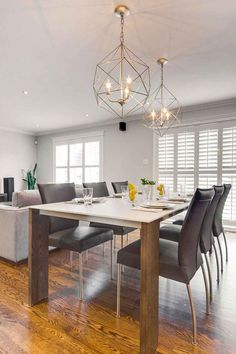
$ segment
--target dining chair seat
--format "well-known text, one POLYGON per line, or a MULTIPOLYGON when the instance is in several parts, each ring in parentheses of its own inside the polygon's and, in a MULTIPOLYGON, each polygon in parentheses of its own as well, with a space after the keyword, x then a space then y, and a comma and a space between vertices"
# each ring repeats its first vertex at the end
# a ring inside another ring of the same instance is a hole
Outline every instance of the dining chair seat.
POLYGON ((160 238, 163 239, 171 241, 179 242, 180 232, 181 234, 182 225, 178 224, 167 224, 160 228, 160 238))
POLYGON ((53 233, 49 235, 49 241, 50 245, 55 247, 69 250, 80 253, 89 249, 93 247, 97 246, 113 239, 113 234, 112 230, 107 229, 97 228, 86 226, 78 226, 80 227, 63 230, 53 233))
POLYGON ((123 236, 135 230, 136 229, 132 227, 128 227, 116 225, 106 224, 104 223, 90 222, 90 226, 93 227, 100 227, 105 229, 109 229, 113 230, 113 231, 115 235, 123 236))
MULTIPOLYGON (((178 243, 167 240, 161 239, 159 241, 159 275, 166 278, 177 281, 182 283, 189 284, 196 272, 195 267, 188 267, 179 265, 178 250, 178 243)), ((117 263, 133 268, 140 269, 140 264, 141 240, 137 240, 118 251, 117 256, 117 263)), ((201 254, 199 251, 197 254, 197 270, 202 264, 202 259, 201 254)))
POLYGON ((184 221, 185 216, 183 216, 185 215, 181 216, 177 219, 174 221, 173 220, 173 224, 178 225, 182 225, 184 221))

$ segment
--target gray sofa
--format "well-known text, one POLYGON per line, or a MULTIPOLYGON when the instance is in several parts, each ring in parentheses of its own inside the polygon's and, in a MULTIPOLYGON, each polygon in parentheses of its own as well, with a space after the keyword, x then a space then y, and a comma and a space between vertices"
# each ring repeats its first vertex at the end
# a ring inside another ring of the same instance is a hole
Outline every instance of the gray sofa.
POLYGON ((12 206, 0 204, 0 257, 5 259, 16 263, 27 258, 28 256, 28 235, 29 231, 28 220, 29 215, 28 208, 30 205, 34 205, 41 204, 41 198, 38 190, 33 190, 31 191, 25 191, 17 192, 13 193, 12 206))
MULTIPOLYGON (((24 190, 26 191, 14 192, 12 198, 12 206, 0 203, 0 259, 4 259, 15 263, 19 262, 28 258, 28 250, 29 220, 29 206, 42 204, 41 198, 38 190, 24 190)), ((81 188, 77 187, 75 191, 77 197, 81 197, 81 188)), ((49 247, 49 250, 56 249, 53 247, 49 247)), ((81 223, 86 225, 89 223, 81 223)))

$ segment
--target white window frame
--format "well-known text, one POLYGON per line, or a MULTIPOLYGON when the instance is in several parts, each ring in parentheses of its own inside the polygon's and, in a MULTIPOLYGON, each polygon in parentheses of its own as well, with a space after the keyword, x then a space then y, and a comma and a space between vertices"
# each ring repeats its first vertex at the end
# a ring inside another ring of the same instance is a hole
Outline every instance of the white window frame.
MULTIPOLYGON (((218 185, 222 184, 222 175, 228 171, 223 170, 222 166, 223 138, 223 129, 231 127, 236 126, 236 118, 232 120, 220 121, 214 123, 207 121, 204 124, 202 121, 197 124, 187 124, 180 127, 171 128, 166 134, 174 134, 174 161, 177 161, 174 165, 174 191, 177 192, 177 178, 178 170, 177 166, 178 154, 177 145, 178 133, 181 133, 190 131, 195 133, 195 155, 194 178, 194 188, 198 187, 199 177, 199 130, 218 129, 218 156, 217 179, 217 183, 218 185)), ((159 175, 158 160, 158 136, 154 131, 153 136, 153 179, 158 180, 159 175)), ((236 222, 231 220, 226 220, 227 225, 235 227, 236 226, 236 222)))
MULTIPOLYGON (((69 164, 69 145, 72 144, 80 143, 84 144, 88 142, 98 141, 100 142, 99 157, 99 181, 103 181, 103 140, 104 132, 102 131, 98 131, 94 132, 89 132, 80 134, 72 135, 65 136, 55 137, 52 138, 53 144, 53 180, 55 184, 56 182, 56 147, 60 145, 68 145, 68 153, 67 166, 64 167, 67 168, 68 180, 69 182, 69 170, 71 166, 69 164)), ((83 179, 85 175, 85 158, 84 153, 85 155, 84 148, 83 149, 82 162, 82 166, 77 167, 82 167, 83 171, 83 179)), ((92 165, 88 166, 91 167, 95 167, 92 165)), ((73 168, 76 168, 77 166, 73 166, 73 168)))

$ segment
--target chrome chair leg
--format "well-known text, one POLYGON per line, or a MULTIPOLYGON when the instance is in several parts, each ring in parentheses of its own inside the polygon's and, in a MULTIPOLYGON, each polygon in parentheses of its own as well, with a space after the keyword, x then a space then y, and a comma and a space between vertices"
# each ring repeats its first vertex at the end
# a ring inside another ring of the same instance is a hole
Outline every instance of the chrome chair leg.
MULTIPOLYGON (((121 235, 121 250, 124 246, 124 237, 125 236, 121 235)), ((123 273, 125 268, 123 264, 121 268, 121 269, 123 273)))
POLYGON ((213 246, 213 247, 215 255, 216 260, 217 272, 217 282, 219 285, 220 280, 220 276, 219 261, 218 254, 214 243, 213 246))
POLYGON ((119 317, 120 317, 120 300, 121 284, 121 264, 117 264, 117 307, 116 316, 119 317))
POLYGON ((221 273, 223 273, 223 255, 221 246, 220 241, 218 236, 217 239, 217 240, 219 248, 220 253, 221 265, 221 273))
POLYGON ((197 345, 197 326, 196 313, 194 303, 193 301, 191 289, 189 284, 186 284, 187 289, 188 293, 189 299, 191 310, 192 317, 193 333, 193 339, 192 343, 195 345, 197 345))
POLYGON ((87 249, 85 253, 86 255, 86 262, 88 262, 89 252, 87 249))
POLYGON ((223 236, 225 245, 226 257, 226 262, 228 262, 228 249, 227 242, 224 230, 223 231, 223 236))
POLYGON ((105 243, 102 244, 103 250, 103 258, 105 255, 105 243))
POLYGON ((204 254, 206 264, 208 273, 209 285, 210 298, 210 302, 212 302, 213 297, 212 284, 212 280, 210 266, 208 259, 207 254, 204 254))
POLYGON ((116 235, 114 235, 114 241, 113 246, 115 252, 116 246, 116 235))
POLYGON ((83 300, 83 253, 80 253, 79 256, 79 298, 82 302, 83 300))
POLYGON ((113 279, 113 238, 110 243, 110 259, 111 265, 110 263, 111 271, 111 279, 113 279))
POLYGON ((206 302, 206 314, 208 315, 210 314, 210 310, 209 295, 209 291, 208 287, 207 278, 204 266, 202 263, 201 267, 203 275, 205 288, 206 302))
POLYGON ((70 251, 70 265, 72 271, 73 268, 73 251, 70 251))

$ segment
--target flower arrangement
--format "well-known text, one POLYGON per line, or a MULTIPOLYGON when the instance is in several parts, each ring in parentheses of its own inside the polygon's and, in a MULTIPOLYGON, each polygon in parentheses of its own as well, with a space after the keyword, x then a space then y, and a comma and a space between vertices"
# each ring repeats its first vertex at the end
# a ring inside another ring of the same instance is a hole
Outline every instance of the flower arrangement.
POLYGON ((146 179, 147 178, 141 178, 141 184, 144 185, 154 185, 157 183, 155 181, 146 179))

